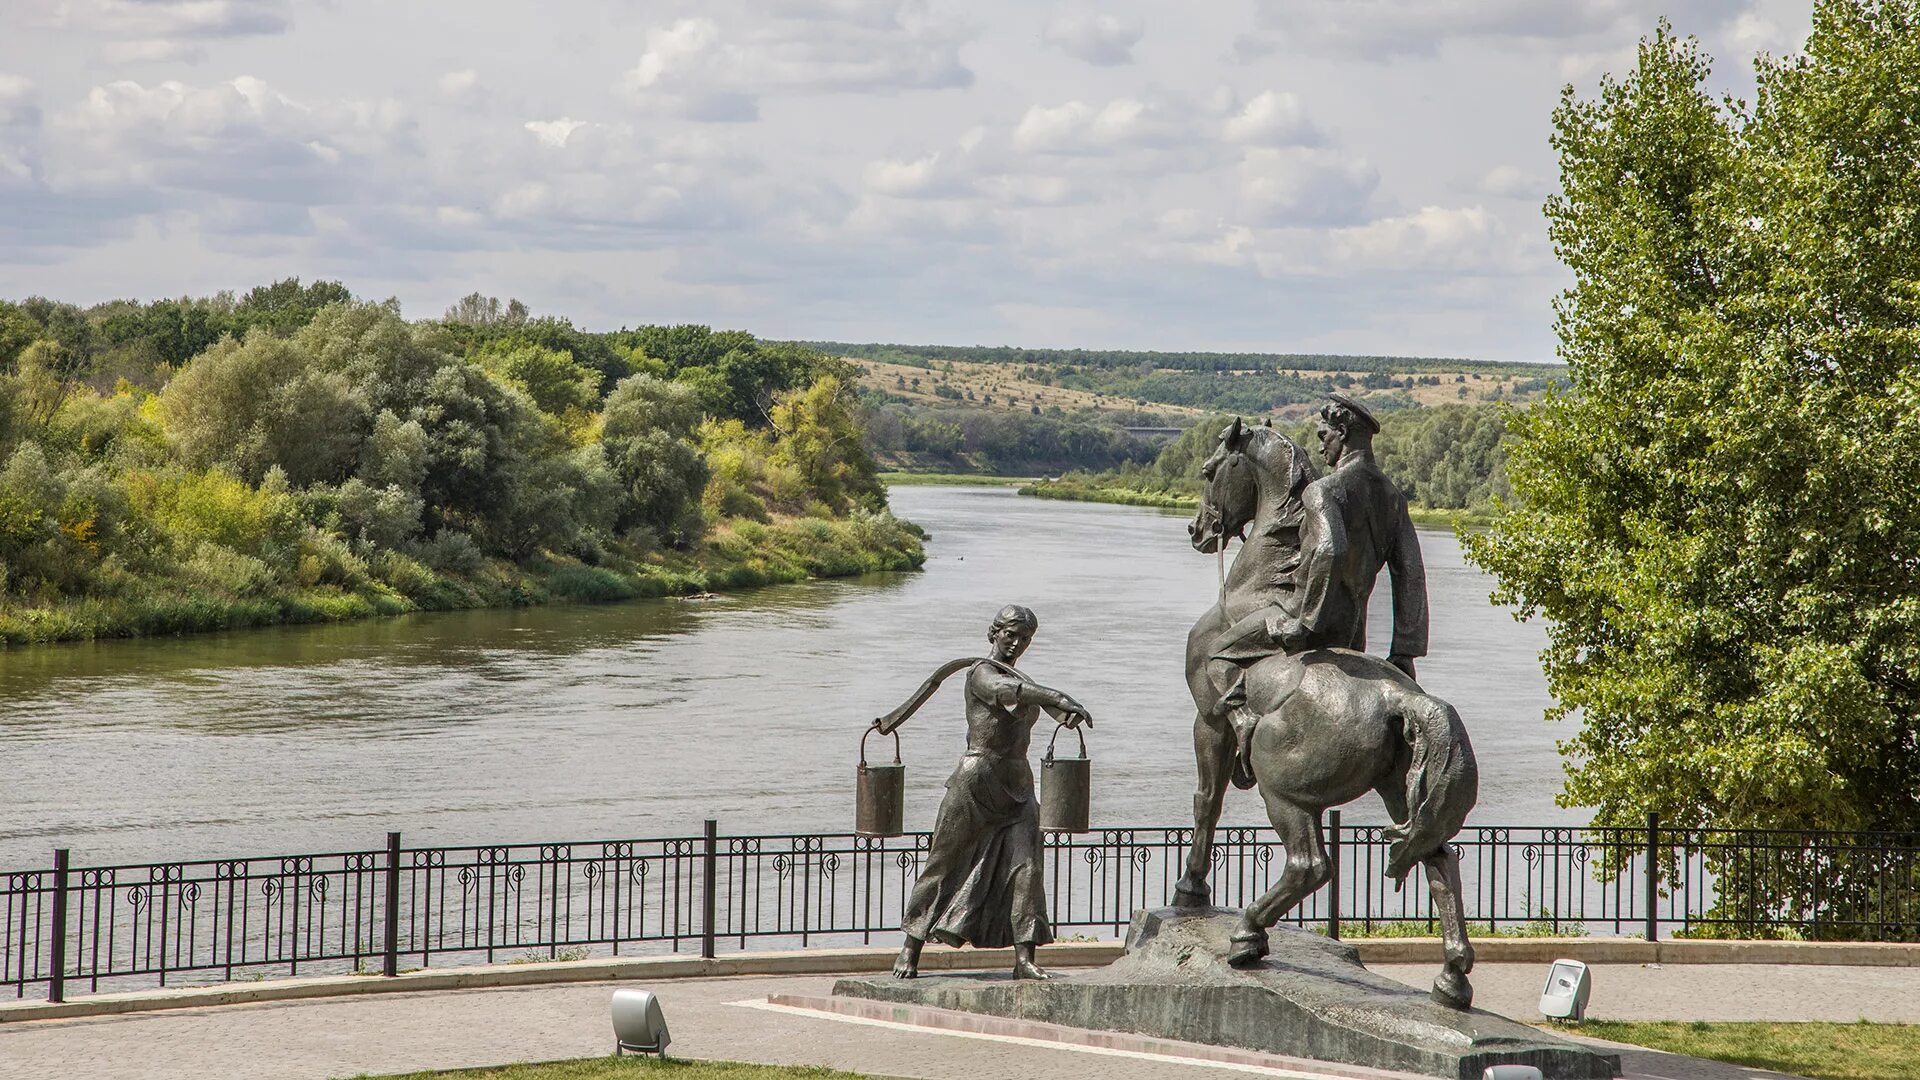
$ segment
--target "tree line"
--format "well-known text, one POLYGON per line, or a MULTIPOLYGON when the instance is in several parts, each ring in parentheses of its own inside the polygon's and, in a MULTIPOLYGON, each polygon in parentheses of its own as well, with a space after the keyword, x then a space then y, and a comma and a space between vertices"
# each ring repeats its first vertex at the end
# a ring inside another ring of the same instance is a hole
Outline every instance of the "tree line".
POLYGON ((476 294, 437 319, 408 322, 393 303, 359 302, 340 283, 287 280, 236 295, 102 304, 85 309, 40 298, 0 303, 0 641, 136 633, 574 595, 619 596, 918 564, 918 538, 887 514, 846 363, 801 347, 702 326, 649 326, 597 334, 476 294))

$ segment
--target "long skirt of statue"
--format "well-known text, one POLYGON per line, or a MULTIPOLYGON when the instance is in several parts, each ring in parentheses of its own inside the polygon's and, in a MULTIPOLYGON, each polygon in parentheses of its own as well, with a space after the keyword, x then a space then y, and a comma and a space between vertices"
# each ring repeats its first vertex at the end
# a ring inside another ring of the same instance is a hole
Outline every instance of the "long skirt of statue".
POLYGON ((1054 941, 1045 908, 1038 806, 1031 769, 1025 757, 996 758, 969 753, 948 780, 933 832, 928 857, 905 908, 902 929, 913 938, 986 948, 1005 947, 1020 943, 1046 944, 1054 941))

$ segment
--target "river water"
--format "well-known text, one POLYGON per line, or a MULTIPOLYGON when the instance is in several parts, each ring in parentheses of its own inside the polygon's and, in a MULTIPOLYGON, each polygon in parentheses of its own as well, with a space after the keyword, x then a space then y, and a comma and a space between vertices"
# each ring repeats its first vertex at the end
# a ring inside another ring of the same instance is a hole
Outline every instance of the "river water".
MULTIPOLYGON (((857 744, 869 719, 899 703, 942 660, 983 651, 985 626, 1004 602, 1028 603, 1042 622, 1022 669, 1075 695, 1094 715, 1095 826, 1185 824, 1191 819, 1191 706, 1181 674, 1184 633, 1218 588, 1214 560, 1189 548, 1181 515, 1146 509, 1019 498, 1006 488, 904 487, 891 492, 896 511, 932 532, 925 571, 769 588, 710 599, 428 614, 349 623, 0 652, 0 870, 48 864, 52 847, 70 846, 77 865, 374 848, 394 829, 412 844, 499 843, 695 834, 708 816, 726 832, 850 829, 857 744)), ((1481 800, 1469 824, 1580 824, 1588 813, 1554 806, 1562 775, 1537 656, 1545 636, 1489 602, 1490 580, 1466 564, 1449 531, 1422 530, 1432 613, 1431 655, 1420 664, 1423 686, 1459 707, 1482 764, 1481 800)), ((909 828, 927 828, 964 739, 957 687, 949 685, 902 730, 909 828)), ((1228 797, 1227 823, 1265 823, 1256 797, 1239 791, 1228 797)), ((1384 819, 1371 795, 1346 810, 1349 823, 1384 819)), ((1371 622, 1378 637, 1391 625, 1382 587, 1371 622)))

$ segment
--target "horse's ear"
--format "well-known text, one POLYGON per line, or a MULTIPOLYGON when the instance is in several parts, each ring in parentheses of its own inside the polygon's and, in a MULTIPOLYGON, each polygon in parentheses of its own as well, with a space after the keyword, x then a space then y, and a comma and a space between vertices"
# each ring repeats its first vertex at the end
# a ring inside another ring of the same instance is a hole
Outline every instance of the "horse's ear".
POLYGON ((1272 416, 1267 416, 1264 421, 1264 426, 1270 429, 1273 427, 1272 416))
POLYGON ((1243 437, 1243 426, 1242 419, 1236 416, 1226 435, 1225 444, 1230 449, 1238 449, 1243 437))

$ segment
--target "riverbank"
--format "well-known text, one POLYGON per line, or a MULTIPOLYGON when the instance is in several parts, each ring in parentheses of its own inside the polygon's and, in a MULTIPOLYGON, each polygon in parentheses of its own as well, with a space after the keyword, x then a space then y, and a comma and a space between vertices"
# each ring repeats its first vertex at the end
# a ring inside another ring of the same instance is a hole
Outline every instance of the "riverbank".
MULTIPOLYGON (((1043 480, 1023 484, 1018 491, 1020 495, 1060 500, 1101 503, 1185 510, 1197 510, 1199 499, 1193 495, 1093 485, 1071 480, 1043 480)), ((1472 528, 1486 527, 1495 523, 1501 515, 1484 511, 1430 507, 1409 504, 1409 515, 1416 524, 1472 528)))
POLYGON ((953 473, 947 472, 929 473, 898 471, 878 473, 878 480, 886 487, 907 486, 1016 486, 1034 483, 1036 478, 1030 477, 1016 477, 977 473, 953 473))
POLYGON ((564 603, 590 603, 728 591, 877 572, 920 569, 926 559, 919 527, 888 514, 857 514, 849 518, 778 518, 766 523, 740 519, 720 523, 697 547, 686 551, 661 550, 641 558, 590 565, 575 559, 547 556, 521 563, 475 556, 464 564, 436 569, 414 559, 386 554, 369 561, 352 585, 261 586, 257 579, 222 580, 210 574, 191 581, 126 581, 116 594, 65 598, 37 606, 9 598, 0 607, 0 646, 179 634, 303 623, 334 622, 407 613, 564 603))

